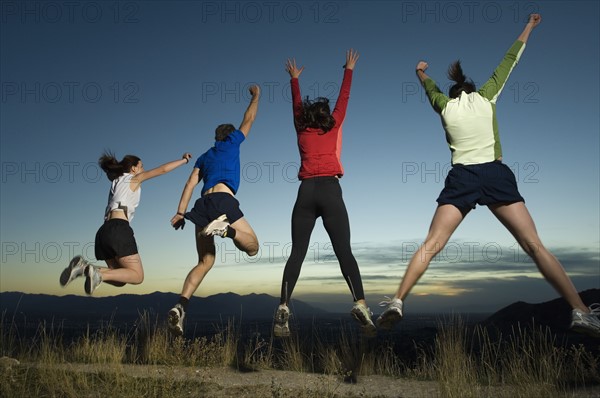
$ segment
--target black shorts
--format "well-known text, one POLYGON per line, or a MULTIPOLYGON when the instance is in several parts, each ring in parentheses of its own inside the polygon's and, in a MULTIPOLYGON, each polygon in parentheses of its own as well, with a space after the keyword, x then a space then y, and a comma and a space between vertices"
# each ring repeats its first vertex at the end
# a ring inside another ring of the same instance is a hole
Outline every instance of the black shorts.
POLYGON ((97 260, 109 260, 118 257, 122 257, 137 254, 138 250, 133 231, 128 222, 121 219, 112 219, 105 222, 98 230, 95 239, 95 256, 97 260))
POLYGON ((475 208, 477 204, 486 206, 494 204, 524 202, 524 198, 520 195, 514 174, 508 166, 499 161, 472 165, 454 165, 446 178, 444 187, 437 200, 438 204, 452 204, 465 213, 475 208))
POLYGON ((186 213, 184 217, 192 222, 198 227, 203 228, 221 215, 226 214, 229 223, 232 224, 244 216, 244 215, 240 209, 238 200, 233 196, 227 193, 221 192, 216 192, 214 193, 208 194, 196 200, 194 206, 190 211, 186 213))

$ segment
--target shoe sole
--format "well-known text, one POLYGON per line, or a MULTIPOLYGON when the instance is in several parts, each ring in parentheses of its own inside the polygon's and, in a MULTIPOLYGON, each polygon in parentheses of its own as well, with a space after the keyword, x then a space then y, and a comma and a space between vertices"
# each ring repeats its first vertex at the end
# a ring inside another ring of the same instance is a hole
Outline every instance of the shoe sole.
POLYGON ((291 313, 282 310, 280 314, 279 309, 275 318, 275 324, 273 332, 276 337, 286 337, 290 336, 290 332, 288 322, 291 313))
POLYGON ((90 295, 92 294, 91 289, 91 283, 90 266, 88 266, 84 272, 84 274, 86 278, 84 286, 84 291, 85 289, 86 294, 90 295))
POLYGON ((94 287, 92 289, 92 284, 93 276, 95 272, 100 272, 95 270, 94 266, 90 265, 89 264, 84 272, 85 277, 86 275, 86 280, 84 286, 85 291, 88 295, 92 295, 93 293, 100 284, 100 283, 94 287))
POLYGON ((394 327, 396 323, 402 319, 402 315, 396 311, 388 311, 381 315, 377 320, 377 326, 382 329, 390 330, 394 327))
POLYGON ((571 325, 570 330, 574 332, 587 335, 591 337, 598 338, 600 338, 600 331, 591 329, 582 324, 573 324, 575 325, 571 325))
POLYGON ((358 309, 352 309, 351 314, 355 320, 359 323, 362 330, 365 335, 371 337, 375 336, 377 331, 375 325, 366 318, 364 313, 358 309))
POLYGON ((289 327, 279 326, 281 325, 275 325, 273 332, 274 332, 274 336, 279 337, 289 337, 290 335, 289 327))
POLYGON ((82 261, 80 257, 76 257, 79 259, 76 262, 74 257, 71 261, 68 266, 64 269, 60 276, 60 277, 59 281, 61 286, 63 287, 67 286, 70 282, 76 278, 77 277, 73 277, 73 272, 81 261, 82 261))
POLYGON ((176 336, 180 336, 183 335, 183 331, 181 327, 179 326, 179 322, 180 318, 179 311, 173 309, 169 311, 168 316, 169 327, 169 331, 176 336))
MULTIPOLYGON (((227 220, 226 215, 223 215, 218 218, 212 221, 201 231, 201 235, 205 236, 206 237, 213 236, 214 231, 208 232, 209 230, 214 229, 213 226, 214 224, 224 222, 227 220)), ((230 225, 227 221, 227 226, 230 225)))

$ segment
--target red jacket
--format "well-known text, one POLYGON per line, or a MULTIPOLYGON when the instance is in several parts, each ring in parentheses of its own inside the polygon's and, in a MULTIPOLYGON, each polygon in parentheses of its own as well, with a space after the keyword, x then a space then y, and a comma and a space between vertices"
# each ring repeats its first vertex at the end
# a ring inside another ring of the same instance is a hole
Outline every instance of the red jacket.
MULTIPOLYGON (((335 123, 334 127, 325 134, 321 129, 307 128, 301 131, 296 129, 301 162, 298 178, 302 180, 308 178, 320 176, 343 176, 344 172, 341 162, 342 136, 342 126, 345 118, 350 92, 353 70, 345 69, 339 95, 332 113, 335 123)), ((303 107, 298 78, 291 78, 291 85, 294 119, 301 115, 303 107)))

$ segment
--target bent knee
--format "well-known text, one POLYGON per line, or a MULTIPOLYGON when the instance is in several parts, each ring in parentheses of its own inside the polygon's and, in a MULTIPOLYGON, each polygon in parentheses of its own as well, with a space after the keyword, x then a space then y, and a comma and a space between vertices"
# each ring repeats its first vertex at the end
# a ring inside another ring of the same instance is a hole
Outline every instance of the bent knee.
POLYGON ((249 245, 245 251, 250 257, 256 256, 258 254, 259 248, 258 242, 256 241, 249 245))

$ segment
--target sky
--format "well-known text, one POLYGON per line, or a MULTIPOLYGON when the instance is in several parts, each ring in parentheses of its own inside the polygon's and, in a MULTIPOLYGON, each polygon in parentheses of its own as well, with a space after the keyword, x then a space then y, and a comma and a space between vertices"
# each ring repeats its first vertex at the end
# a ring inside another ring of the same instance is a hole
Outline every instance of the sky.
MULTIPOLYGON (((261 244, 258 256, 251 258, 235 249, 230 239, 216 238, 217 254, 215 265, 195 294, 203 297, 223 292, 279 294, 283 269, 291 247, 291 213, 298 189, 299 157, 292 120, 289 76, 283 67, 288 57, 306 68, 299 79, 303 96, 337 98, 347 49, 359 51, 344 128, 342 189, 350 220, 353 252, 360 267, 368 304, 377 313, 377 302, 394 293, 411 256, 426 235, 451 159, 439 118, 430 107, 413 71, 419 59, 429 62, 428 73, 444 91, 450 86, 445 74, 448 64, 459 58, 467 75, 478 85, 485 82, 523 28, 530 12, 539 12, 543 17, 497 103, 497 114, 505 164, 512 168, 543 242, 561 262, 579 291, 600 287, 600 248, 599 3, 595 1, 456 1, 110 1, 0 1, 1 158, 0 225, 0 292, 14 291, 59 295, 84 294, 82 279, 62 289, 57 278, 74 255, 81 254, 96 264, 93 247, 95 233, 102 223, 110 184, 96 162, 104 150, 140 156, 146 169, 180 158, 185 151, 199 156, 214 144, 214 127, 224 122, 239 126, 249 100, 248 87, 257 83, 263 88, 257 118, 241 150, 241 184, 237 197, 261 244)), ((472 311, 491 312, 516 301, 541 302, 558 297, 507 231, 484 206, 471 212, 406 300, 405 309, 416 312, 472 311)), ((170 226, 185 182, 192 169, 193 162, 143 184, 141 201, 132 223, 145 271, 145 283, 118 288, 102 284, 94 295, 144 294, 156 291, 180 293, 184 278, 197 261, 192 225, 176 232, 170 226)), ((319 220, 293 297, 331 309, 350 310, 351 298, 323 225, 319 220)))

